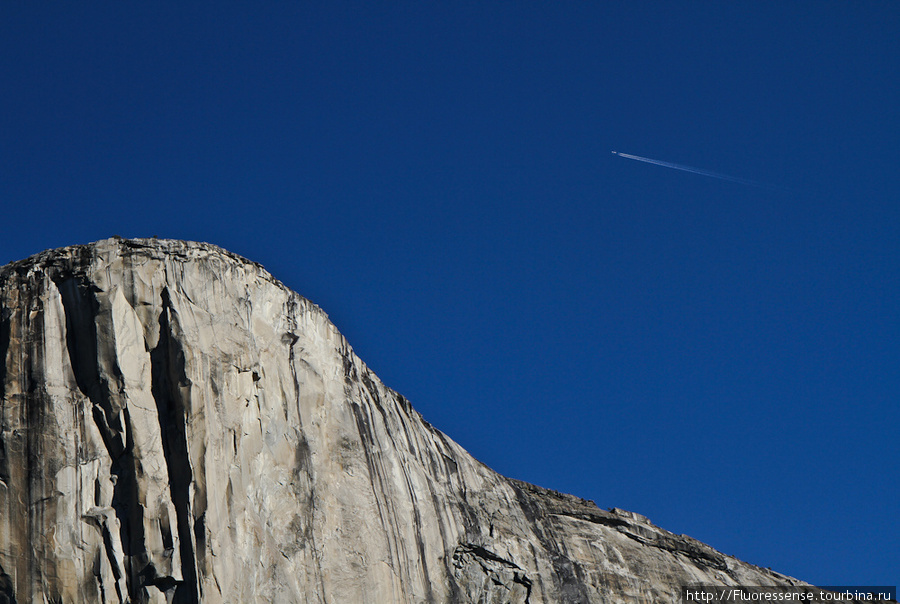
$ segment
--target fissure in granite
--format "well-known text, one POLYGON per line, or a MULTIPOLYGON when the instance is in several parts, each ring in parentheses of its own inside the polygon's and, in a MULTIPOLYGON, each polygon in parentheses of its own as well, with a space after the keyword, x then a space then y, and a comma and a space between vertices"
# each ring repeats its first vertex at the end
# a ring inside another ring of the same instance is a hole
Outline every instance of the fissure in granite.
MULTIPOLYGON (((0 305, 0 401, 6 404, 7 359, 10 345, 10 331, 11 327, 10 320, 12 314, 10 310, 3 305, 0 305)), ((10 481, 9 468, 9 460, 5 437, 5 426, 0 426, 0 481, 4 486, 8 487, 10 481)))
MULTIPOLYGON (((316 552, 317 548, 314 525, 315 521, 315 505, 316 499, 314 475, 314 469, 310 444, 304 432, 303 409, 301 402, 301 386, 297 369, 298 362, 307 370, 311 369, 309 363, 298 357, 295 347, 301 337, 297 335, 299 306, 292 297, 288 302, 285 314, 288 321, 288 329, 280 338, 281 344, 288 349, 288 362, 293 389, 293 403, 296 408, 298 441, 295 454, 296 464, 294 475, 294 491, 300 504, 291 523, 297 536, 296 548, 316 552)), ((316 601, 323 601, 325 590, 322 568, 318 559, 313 558, 311 573, 317 590, 316 601)), ((255 373, 254 382, 260 379, 255 373)), ((312 593, 308 601, 313 602, 312 593)))
POLYGON ((153 568, 146 578, 149 584, 158 585, 164 590, 174 585, 173 604, 193 604, 200 601, 201 594, 198 583, 197 564, 194 544, 198 534, 202 534, 202 523, 195 524, 191 509, 190 489, 193 478, 185 430, 187 398, 184 394, 188 380, 184 367, 184 355, 177 337, 173 332, 173 322, 177 326, 168 289, 161 291, 162 311, 159 315, 159 341, 150 354, 152 373, 152 395, 156 403, 162 438, 162 446, 168 473, 170 490, 175 510, 183 580, 179 581, 166 577, 159 577, 153 568))
POLYGON ((119 524, 118 539, 125 557, 121 561, 116 554, 116 544, 113 529, 105 515, 96 515, 87 520, 102 532, 106 556, 116 578, 125 577, 128 593, 121 593, 120 583, 116 581, 117 598, 141 603, 147 599, 142 587, 153 578, 153 569, 148 560, 138 486, 137 468, 141 461, 134 457, 134 433, 129 410, 121 396, 121 384, 112 385, 101 375, 100 368, 106 358, 111 376, 121 378, 115 359, 114 343, 109 336, 111 326, 100 318, 101 312, 100 304, 96 297, 97 287, 82 276, 64 273, 56 276, 54 280, 59 291, 65 313, 66 333, 68 355, 76 383, 82 394, 90 401, 92 418, 100 433, 111 461, 111 471, 114 481, 111 505, 119 524))

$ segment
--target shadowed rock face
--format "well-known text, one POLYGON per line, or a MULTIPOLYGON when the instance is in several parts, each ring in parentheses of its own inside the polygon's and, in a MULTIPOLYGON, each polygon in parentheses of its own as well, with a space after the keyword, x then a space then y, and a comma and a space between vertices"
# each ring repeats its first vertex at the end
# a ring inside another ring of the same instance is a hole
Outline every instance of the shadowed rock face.
POLYGON ((795 585, 791 578, 740 562, 690 538, 665 532, 640 515, 618 510, 604 511, 587 501, 502 477, 477 461, 420 416, 402 396, 384 386, 358 357, 319 308, 282 285, 260 266, 211 245, 175 241, 115 239, 43 253, 0 270, 0 602, 327 602, 331 603, 444 602, 676 602, 681 584, 795 585))

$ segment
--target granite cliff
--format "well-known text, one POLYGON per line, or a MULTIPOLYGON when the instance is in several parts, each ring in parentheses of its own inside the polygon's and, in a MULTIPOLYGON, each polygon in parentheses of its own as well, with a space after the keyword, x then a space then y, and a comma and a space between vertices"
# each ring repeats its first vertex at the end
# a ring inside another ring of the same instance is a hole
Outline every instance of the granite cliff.
POLYGON ((797 581, 722 554, 689 537, 664 531, 636 513, 600 510, 594 503, 500 476, 425 421, 403 396, 386 387, 355 354, 321 309, 284 286, 258 265, 211 245, 178 241, 114 239, 45 252, 0 268, 0 602, 308 602, 312 603, 567 602, 677 602, 682 584, 792 585, 797 581))

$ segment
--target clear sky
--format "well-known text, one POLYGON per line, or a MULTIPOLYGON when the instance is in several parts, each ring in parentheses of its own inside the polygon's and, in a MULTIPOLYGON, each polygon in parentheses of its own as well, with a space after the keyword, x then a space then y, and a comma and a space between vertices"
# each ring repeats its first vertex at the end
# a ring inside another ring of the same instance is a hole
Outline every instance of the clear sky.
POLYGON ((50 248, 122 235, 209 241, 261 263, 286 284, 324 308, 364 361, 390 386, 408 397, 424 417, 502 474, 644 514, 663 528, 693 536, 732 556, 818 584, 896 584, 900 578, 900 323, 900 4, 894 1, 541 2, 476 1, 288 2, 1 2, 0 20, 0 264, 50 248), (762 183, 754 186, 626 159, 612 150, 762 183))

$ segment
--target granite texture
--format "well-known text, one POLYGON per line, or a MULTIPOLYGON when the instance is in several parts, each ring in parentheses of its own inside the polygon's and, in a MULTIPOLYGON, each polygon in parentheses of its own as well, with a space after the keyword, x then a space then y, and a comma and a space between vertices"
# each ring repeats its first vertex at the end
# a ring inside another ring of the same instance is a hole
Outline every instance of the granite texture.
POLYGON ((636 513, 599 509, 591 502, 506 478, 480 463, 419 415, 404 397, 384 386, 357 356, 321 309, 284 286, 260 266, 212 245, 170 240, 114 239, 49 251, 0 268, 0 602, 284 602, 337 603, 678 602, 680 585, 691 583, 788 585, 800 582, 728 557, 695 540, 660 529, 636 513))

